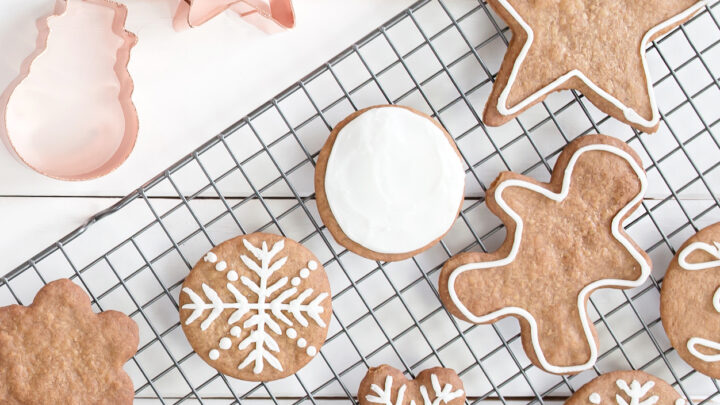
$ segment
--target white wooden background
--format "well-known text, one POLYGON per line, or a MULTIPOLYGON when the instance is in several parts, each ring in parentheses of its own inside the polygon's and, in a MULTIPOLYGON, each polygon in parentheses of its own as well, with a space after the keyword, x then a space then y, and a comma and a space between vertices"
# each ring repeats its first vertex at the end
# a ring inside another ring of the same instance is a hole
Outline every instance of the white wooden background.
MULTIPOLYGON (((139 41, 133 50, 129 69, 135 84, 133 99, 139 115, 140 129, 137 145, 129 160, 118 170, 101 179, 76 183, 57 181, 38 174, 20 164, 4 147, 0 149, 0 225, 5 231, 0 234, 0 274, 4 274, 81 224, 91 215, 107 207, 288 86, 411 4, 415 0, 294 0, 298 23, 294 30, 268 36, 231 13, 224 13, 201 27, 181 32, 174 32, 171 23, 178 0, 121 0, 129 9, 127 28, 138 36, 139 41)), ((1 0, 0 5, 0 89, 4 89, 18 74, 21 63, 34 49, 37 35, 36 20, 52 12, 56 0, 1 0)))

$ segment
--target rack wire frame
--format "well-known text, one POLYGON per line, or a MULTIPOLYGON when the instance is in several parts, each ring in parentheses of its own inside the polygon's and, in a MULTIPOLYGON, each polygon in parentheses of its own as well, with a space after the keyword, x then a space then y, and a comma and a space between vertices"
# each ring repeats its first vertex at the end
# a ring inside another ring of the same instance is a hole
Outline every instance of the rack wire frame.
MULTIPOLYGON (((111 207, 91 218, 87 223, 0 279, 0 295, 9 294, 16 303, 28 305, 16 292, 29 274, 46 284, 52 278, 39 269, 45 261, 61 259, 71 269, 70 278, 85 288, 97 309, 105 310, 102 299, 119 291, 130 298, 134 310, 127 314, 137 321, 144 321, 151 335, 131 361, 137 397, 150 397, 162 403, 208 403, 222 398, 207 398, 202 390, 217 383, 227 388, 227 402, 237 403, 258 397, 278 404, 340 400, 356 402, 356 387, 345 382, 347 374, 363 374, 367 368, 377 365, 380 353, 388 350, 408 376, 414 376, 428 365, 445 365, 443 352, 455 345, 463 346, 471 363, 457 370, 462 378, 474 373, 486 379, 487 389, 467 399, 468 404, 493 399, 504 404, 510 402, 543 403, 563 397, 577 389, 580 383, 602 373, 599 367, 577 376, 561 376, 551 383, 537 384, 537 369, 528 362, 520 348, 517 328, 510 335, 499 325, 483 326, 483 333, 495 333, 498 344, 480 353, 472 342, 477 326, 455 320, 440 304, 422 316, 415 316, 405 296, 414 287, 423 284, 439 303, 435 280, 443 261, 429 268, 417 257, 408 261, 420 275, 399 288, 390 275, 389 264, 378 262, 360 276, 349 270, 351 254, 336 245, 318 217, 313 194, 300 192, 293 175, 314 166, 319 147, 308 147, 299 132, 319 119, 328 133, 336 120, 327 116, 334 107, 345 102, 354 110, 364 107, 353 98, 370 85, 378 89, 385 104, 405 103, 414 96, 443 124, 443 113, 461 104, 472 114, 474 124, 460 132, 450 131, 460 146, 467 174, 484 191, 488 180, 480 173, 482 164, 498 158, 505 170, 518 170, 506 157, 508 150, 522 141, 530 145, 537 158, 521 172, 550 174, 552 161, 572 138, 589 133, 602 133, 606 125, 613 125, 613 119, 596 111, 579 93, 570 92, 568 101, 555 105, 546 101, 539 107, 545 116, 527 128, 522 117, 515 121, 518 134, 500 145, 480 119, 482 104, 473 98, 491 86, 497 67, 489 66, 482 51, 497 41, 507 46, 509 31, 482 0, 474 1, 460 16, 452 11, 452 0, 421 0, 262 106, 215 137, 111 207), (331 377, 311 387, 299 374, 294 376, 302 395, 287 397, 277 396, 271 383, 252 384, 241 391, 219 372, 202 381, 194 381, 190 365, 195 355, 192 351, 179 355, 170 350, 166 341, 179 327, 179 321, 165 328, 153 324, 147 308, 164 300, 173 312, 178 310, 177 292, 183 280, 165 283, 158 262, 175 253, 189 271, 194 263, 182 248, 200 237, 212 245, 219 243, 208 228, 229 217, 239 233, 266 231, 287 235, 283 219, 299 214, 311 224, 309 233, 297 238, 302 244, 313 240, 324 245, 330 254, 324 265, 345 277, 348 285, 333 294, 334 302, 351 293, 359 298, 363 313, 350 322, 333 312, 333 327, 325 345, 346 338, 359 360, 341 367, 322 349, 314 362, 324 363, 331 377), (107 216, 123 216, 133 203, 140 203, 152 218, 148 224, 86 264, 79 265, 68 247, 107 216), (350 330, 371 319, 382 335, 382 344, 368 352, 359 348, 350 330), (410 326, 394 334, 377 314, 393 302, 399 302, 411 319, 410 326), (372 306, 363 296, 360 285, 374 275, 383 278, 392 289, 392 295, 372 306), (193 193, 184 193, 173 176, 191 164, 197 165, 208 180, 193 193), (260 187, 247 173, 246 166, 260 155, 268 158, 279 174, 260 187), (294 125, 284 112, 283 101, 296 96, 308 100, 314 111, 310 117, 294 125), (279 116, 287 131, 268 143, 256 124, 257 118, 270 111, 279 116), (137 275, 148 272, 160 284, 162 292, 146 299, 137 298, 129 285, 137 275), (480 14, 492 24, 493 34, 477 43, 464 34, 463 22, 480 14), (467 88, 456 80, 452 69, 467 59, 476 62, 485 78, 467 88), (464 43, 467 51, 447 62, 434 42, 452 30, 464 43), (270 219, 260 227, 247 228, 236 211, 250 202, 260 203, 270 219), (430 349, 426 356, 411 362, 398 346, 402 338, 416 332, 430 349), (397 68, 409 77, 413 86, 395 98, 386 93, 382 78, 397 68), (341 95, 325 106, 316 101, 310 88, 320 77, 330 77, 341 95), (151 257, 144 252, 142 236, 155 226, 159 226, 171 246, 151 257), (213 193, 225 210, 206 221, 193 211, 192 202, 203 198, 204 193, 213 193), (213 176, 201 157, 213 148, 222 150, 233 161, 233 168, 213 176), (180 239, 166 227, 169 215, 186 208, 194 222, 192 231, 180 239), (439 76, 445 76, 458 95, 440 106, 428 94, 428 85, 439 76), (219 183, 233 174, 241 174, 253 192, 236 199, 226 198, 219 183), (362 54, 376 40, 392 49, 394 61, 376 69, 362 54), (287 140, 298 143, 304 159, 288 166, 274 158, 273 147, 287 140), (444 314, 450 322, 451 337, 439 344, 428 337, 428 321, 438 314, 444 314), (132 249, 143 259, 139 268, 126 274, 118 270, 112 256, 123 249, 132 249), (390 32, 401 24, 411 28, 422 40, 408 51, 400 51, 390 32), (419 79, 407 61, 420 52, 427 52, 439 69, 419 79), (153 205, 151 193, 163 182, 175 191, 173 206, 163 213, 153 205), (559 116, 565 111, 580 108, 590 126, 570 134, 559 116), (532 138, 545 126, 562 137, 562 145, 544 153, 532 138), (493 147, 491 152, 477 160, 460 143, 471 136, 480 136, 493 147), (155 373, 143 354, 157 344, 170 360, 169 366, 155 373), (343 62, 365 71, 368 77, 353 86, 347 86, 338 70, 343 62), (87 271, 100 263, 113 283, 100 292, 93 286, 87 271), (170 375, 188 388, 184 394, 169 396, 158 387, 158 380, 170 375), (260 144, 259 150, 243 158, 231 141, 247 134, 260 144), (271 190, 279 184, 291 193, 283 199, 290 206, 277 213, 271 206, 271 190), (440 13, 447 23, 429 33, 418 15, 424 12, 440 13), (500 351, 515 371, 500 379, 492 373, 500 351), (503 389, 520 381, 529 388, 531 395, 516 395, 503 389), (323 395, 332 386, 335 395, 323 395)), ((675 83, 681 92, 680 103, 662 110, 662 128, 677 144, 659 155, 646 141, 646 135, 633 130, 625 139, 647 159, 646 169, 667 186, 667 196, 646 200, 625 228, 631 233, 644 222, 656 230, 659 239, 643 248, 651 254, 664 249, 671 256, 684 237, 701 229, 699 224, 718 217, 718 194, 712 189, 714 172, 720 165, 720 159, 702 168, 695 163, 688 150, 693 141, 705 136, 720 149, 714 130, 720 119, 706 120, 697 107, 705 95, 720 90, 720 82, 707 59, 720 42, 720 27, 715 10, 720 3, 714 1, 690 21, 652 44, 648 53, 655 53, 668 72, 655 80, 656 88, 667 82, 675 83), (686 28, 699 19, 709 19, 717 30, 715 38, 702 48, 696 47, 686 28), (661 45, 675 36, 685 39, 690 57, 672 67, 661 45), (672 184, 671 173, 661 166, 679 155, 687 161, 693 178, 680 185, 672 184), (711 78, 708 84, 695 90, 685 89, 682 69, 699 64, 711 78), (701 127, 692 133, 673 125, 672 117, 689 107, 696 115, 701 127), (668 231, 657 218, 669 204, 681 211, 684 220, 668 231), (708 203, 698 209, 679 196, 685 191, 700 189, 708 203)), ((720 392, 717 380, 710 380, 711 389, 698 398, 685 384, 698 375, 693 369, 679 369, 672 358, 674 350, 663 340, 659 317, 647 318, 640 303, 645 295, 657 295, 663 279, 655 274, 645 286, 621 292, 621 301, 606 309, 591 298, 589 303, 596 327, 603 329, 612 344, 600 353, 600 360, 619 354, 630 368, 655 370, 661 365, 668 381, 697 405, 714 400, 720 392), (629 309, 640 326, 634 333, 621 338, 614 331, 613 315, 629 309), (638 337, 647 338, 649 358, 638 364, 629 348, 638 337)), ((456 225, 472 235, 471 243, 457 246, 441 240, 439 248, 445 259, 463 250, 484 250, 504 233, 500 223, 481 230, 474 221, 475 212, 485 207, 482 195, 467 200, 456 225)))

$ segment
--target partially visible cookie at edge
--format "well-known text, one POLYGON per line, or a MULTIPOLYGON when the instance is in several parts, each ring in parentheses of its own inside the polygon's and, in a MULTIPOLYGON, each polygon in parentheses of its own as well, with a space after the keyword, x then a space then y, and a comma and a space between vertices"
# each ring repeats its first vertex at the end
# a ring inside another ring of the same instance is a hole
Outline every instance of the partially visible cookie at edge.
POLYGON ((617 405, 640 404, 667 405, 686 405, 687 401, 669 384, 663 380, 640 370, 632 370, 628 371, 618 371, 602 374, 584 385, 567 400, 564 405, 617 405))
POLYGON ((662 323, 670 342, 682 359, 700 372, 714 378, 720 378, 720 223, 716 223, 701 230, 686 241, 681 247, 671 262, 663 279, 660 302, 662 323))
POLYGON ((189 342, 198 355, 212 367, 229 376, 248 381, 270 381, 286 377, 295 373, 317 356, 326 339, 332 313, 330 284, 324 268, 313 252, 296 242, 278 235, 263 233, 254 233, 236 237, 220 244, 207 253, 194 267, 184 281, 180 296, 180 318, 183 330, 189 342))
POLYGON ((315 174, 315 187, 318 209, 322 220, 337 242, 356 254, 373 260, 392 261, 407 259, 432 247, 450 230, 458 215, 464 199, 465 175, 461 155, 452 138, 440 124, 425 114, 404 106, 382 105, 368 108, 353 113, 335 127, 319 154, 315 174))
POLYGON ((386 405, 403 405, 407 404, 426 405, 442 404, 447 405, 460 405, 464 403, 466 395, 462 381, 453 369, 437 367, 424 370, 414 379, 410 380, 400 371, 388 365, 381 366, 369 369, 358 390, 358 401, 360 405, 373 405, 377 404, 386 405))
POLYGON ((118 311, 107 311, 97 314, 92 311, 89 298, 82 288, 65 278, 48 284, 41 289, 30 306, 13 305, 0 308, 0 401, 4 404, 23 404, 27 405, 60 403, 67 404, 132 404, 134 397, 133 383, 123 369, 123 365, 137 352, 139 336, 137 323, 118 311))

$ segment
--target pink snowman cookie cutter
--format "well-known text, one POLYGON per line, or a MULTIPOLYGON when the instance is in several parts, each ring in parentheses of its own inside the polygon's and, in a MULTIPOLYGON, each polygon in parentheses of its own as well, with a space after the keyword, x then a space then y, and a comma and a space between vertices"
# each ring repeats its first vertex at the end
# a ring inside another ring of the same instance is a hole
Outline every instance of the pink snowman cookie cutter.
POLYGON ((0 131, 9 148, 21 162, 43 175, 62 180, 88 180, 106 175, 121 165, 129 156, 135 145, 139 128, 137 112, 131 99, 134 86, 128 70, 130 51, 137 41, 135 35, 124 29, 127 15, 126 7, 111 0, 58 0, 52 15, 37 20, 38 36, 35 50, 22 64, 19 76, 10 84, 0 100, 0 131), (58 50, 53 49, 66 37, 96 58, 72 56, 67 48, 58 50), (105 31, 96 29, 84 35, 75 31, 84 22, 91 24, 101 21, 109 25, 105 31), (66 65, 59 64, 51 58, 62 57, 66 65), (42 73, 49 66, 55 71, 42 73), (104 67, 105 74, 97 73, 104 67), (101 62, 102 55, 109 59, 101 62))

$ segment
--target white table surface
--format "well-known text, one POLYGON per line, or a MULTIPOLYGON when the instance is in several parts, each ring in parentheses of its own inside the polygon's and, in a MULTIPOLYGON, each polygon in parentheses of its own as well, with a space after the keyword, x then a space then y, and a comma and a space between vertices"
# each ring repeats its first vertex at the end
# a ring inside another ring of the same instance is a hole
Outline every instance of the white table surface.
MULTIPOLYGON (((217 133, 281 91, 411 4, 415 0, 296 0, 297 26, 293 30, 268 36, 229 11, 200 27, 180 32, 173 31, 171 22, 178 0, 121 0, 129 9, 127 29, 137 34, 139 41, 133 50, 129 69, 135 84, 133 99, 139 115, 140 129, 137 145, 129 160, 120 168, 104 178, 85 182, 63 182, 44 177, 23 166, 4 148, 0 148, 0 223, 5 231, 0 236, 3 258, 0 264, 0 274, 4 274, 81 224, 91 215, 115 202, 217 133)), ((21 62, 33 51, 37 34, 36 20, 51 13, 56 0, 2 0, 0 6, 0 90, 18 75, 21 62)))

